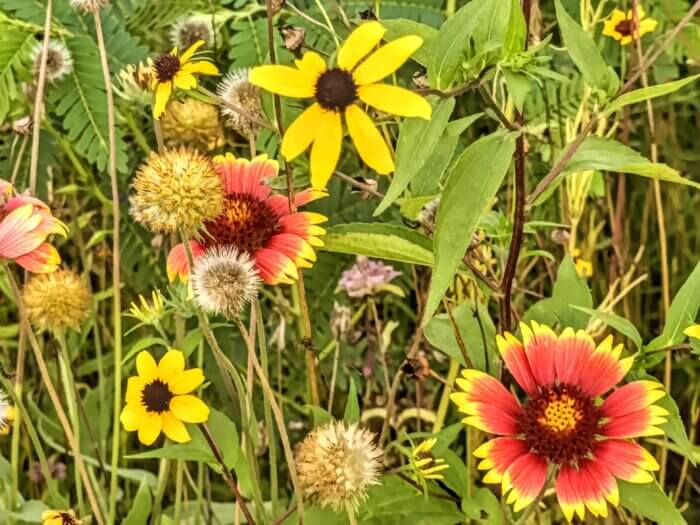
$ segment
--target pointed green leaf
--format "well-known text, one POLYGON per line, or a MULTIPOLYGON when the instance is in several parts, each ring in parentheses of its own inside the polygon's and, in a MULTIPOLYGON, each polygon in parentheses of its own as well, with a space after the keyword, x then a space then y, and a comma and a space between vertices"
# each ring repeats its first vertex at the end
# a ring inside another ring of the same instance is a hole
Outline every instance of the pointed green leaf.
POLYGON ((635 90, 624 94, 614 99, 605 109, 605 114, 609 115, 625 106, 638 102, 667 95, 676 91, 700 78, 700 73, 686 78, 635 90))
POLYGON ((618 479, 618 484, 620 495, 620 501, 621 505, 631 511, 660 525, 687 525, 685 520, 669 498, 663 491, 657 482, 645 484, 632 484, 618 479))

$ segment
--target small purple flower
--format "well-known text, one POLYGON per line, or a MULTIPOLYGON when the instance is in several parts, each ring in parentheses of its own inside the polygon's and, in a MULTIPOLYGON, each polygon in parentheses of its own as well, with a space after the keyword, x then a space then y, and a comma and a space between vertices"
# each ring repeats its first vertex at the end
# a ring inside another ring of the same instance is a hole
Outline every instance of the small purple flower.
POLYGON ((337 285, 346 292, 350 297, 357 298, 375 294, 380 291, 396 277, 402 274, 393 267, 382 262, 370 259, 364 256, 358 256, 355 264, 349 269, 344 271, 337 285))

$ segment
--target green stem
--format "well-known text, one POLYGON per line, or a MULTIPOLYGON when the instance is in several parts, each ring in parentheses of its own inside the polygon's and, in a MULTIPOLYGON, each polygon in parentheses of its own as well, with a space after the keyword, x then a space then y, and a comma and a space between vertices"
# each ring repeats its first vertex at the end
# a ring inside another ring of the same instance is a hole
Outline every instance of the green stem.
POLYGON ((433 426, 433 433, 437 433, 442 429, 450 402, 450 395, 452 391, 452 387, 459 371, 459 362, 455 359, 451 359, 448 374, 446 381, 447 383, 444 388, 438 408, 434 425, 433 426))
POLYGON ((177 460, 176 465, 176 478, 175 493, 174 516, 173 514, 174 523, 179 524, 181 519, 182 509, 183 478, 184 464, 184 460, 177 460))
POLYGON ((159 469, 156 489, 150 523, 152 525, 156 525, 160 523, 160 517, 162 509, 162 503, 169 476, 170 465, 170 461, 166 459, 161 459, 159 463, 159 469))

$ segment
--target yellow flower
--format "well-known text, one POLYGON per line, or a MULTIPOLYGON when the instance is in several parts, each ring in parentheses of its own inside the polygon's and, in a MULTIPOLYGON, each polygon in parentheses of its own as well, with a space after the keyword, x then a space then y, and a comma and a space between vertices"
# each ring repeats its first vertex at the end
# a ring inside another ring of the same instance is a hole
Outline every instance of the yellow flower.
POLYGON ((576 270, 579 276, 585 278, 589 278, 594 274, 593 266, 592 262, 588 260, 580 258, 581 252, 579 248, 574 248, 572 252, 572 256, 575 264, 576 270))
POLYGON ((76 516, 73 510, 47 510, 41 514, 42 525, 79 525, 81 522, 76 516))
POLYGON ((626 45, 639 38, 645 34, 654 31, 657 25, 657 21, 651 18, 647 18, 641 5, 637 5, 636 20, 631 9, 626 12, 615 8, 604 24, 603 35, 609 36, 619 41, 621 45, 626 45))
POLYGON ((292 160, 306 150, 312 143, 310 161, 312 186, 318 190, 325 187, 339 160, 343 135, 342 117, 344 116, 349 133, 362 160, 379 174, 389 174, 395 169, 392 154, 384 139, 369 116, 356 101, 360 101, 383 112, 399 116, 431 119, 431 105, 422 97, 406 89, 378 82, 396 71, 424 43, 420 37, 413 35, 401 37, 373 51, 387 31, 379 22, 373 21, 361 25, 350 34, 338 52, 335 66, 329 68, 319 54, 312 51, 306 52, 300 60, 296 60, 296 68, 282 65, 262 65, 251 70, 249 79, 251 83, 276 94, 296 98, 314 98, 315 102, 309 107, 289 126, 282 140, 281 153, 288 160, 292 160))
POLYGON ((202 423, 208 421, 209 409, 205 403, 190 393, 202 384, 205 378, 200 368, 185 370, 184 356, 182 351, 170 349, 157 364, 149 352, 143 351, 138 354, 136 360, 137 375, 129 378, 126 395, 126 404, 120 416, 120 420, 127 432, 138 431, 138 440, 145 445, 151 445, 163 431, 167 437, 176 442, 183 443, 191 440, 190 434, 183 423, 202 423))
POLYGON ((194 44, 182 54, 178 56, 177 48, 173 49, 171 53, 162 55, 155 59, 153 66, 155 74, 152 87, 155 91, 155 96, 153 108, 153 117, 158 120, 165 111, 166 107, 174 86, 184 90, 190 90, 197 87, 197 74, 208 75, 218 75, 219 71, 215 65, 205 60, 192 60, 195 53, 205 42, 201 40, 194 44))
POLYGON ((700 324, 693 324, 695 325, 688 326, 683 332, 686 336, 697 339, 700 339, 700 324))
POLYGON ((154 325, 158 323, 163 316, 166 310, 164 299, 160 291, 157 289, 152 291, 151 296, 152 300, 150 303, 145 299, 143 295, 139 295, 140 305, 135 302, 131 302, 130 307, 129 314, 125 314, 137 319, 141 323, 145 325, 154 325))
POLYGON ((429 480, 441 480, 445 478, 440 472, 450 468, 443 458, 435 458, 430 452, 437 442, 437 438, 432 438, 422 442, 411 450, 411 462, 414 472, 414 477, 429 480))

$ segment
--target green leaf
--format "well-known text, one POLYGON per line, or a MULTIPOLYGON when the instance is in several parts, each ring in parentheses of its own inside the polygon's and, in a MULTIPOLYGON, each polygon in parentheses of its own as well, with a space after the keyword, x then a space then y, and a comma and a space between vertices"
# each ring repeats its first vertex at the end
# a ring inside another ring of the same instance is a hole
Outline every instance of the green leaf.
POLYGON ((332 252, 362 255, 413 264, 432 266, 434 261, 430 239, 413 230, 403 226, 371 223, 352 223, 330 227, 324 239, 324 250, 332 252))
POLYGON ((570 327, 576 329, 582 329, 586 326, 588 317, 586 313, 575 310, 573 306, 582 306, 590 309, 592 305, 592 295, 585 280, 577 272, 572 258, 567 256, 562 262, 559 268, 552 292, 552 299, 555 309, 555 313, 562 327, 570 327))
POLYGON ((675 507, 673 503, 663 491, 657 482, 645 484, 632 484, 618 479, 618 485, 620 493, 620 501, 621 505, 631 511, 660 525, 686 525, 686 521, 675 507))
POLYGON ((520 53, 524 50, 526 39, 526 25, 524 16, 520 4, 519 0, 511 0, 510 13, 510 17, 506 32, 503 48, 503 56, 508 57, 520 53))
POLYGON ((656 403, 666 409, 670 413, 667 418, 667 422, 660 426, 671 440, 678 446, 681 453, 695 466, 696 462, 693 446, 688 437, 685 426, 681 417, 678 406, 673 398, 668 394, 656 403))
POLYGON ((451 169, 442 195, 436 221, 435 242, 435 268, 432 276, 430 290, 425 309, 423 322, 427 323, 439 304, 457 269, 482 215, 493 200, 509 168, 514 150, 517 133, 498 131, 479 139, 467 147, 451 169))
POLYGON ((353 377, 350 377, 350 383, 347 400, 344 412, 343 420, 348 423, 357 423, 360 419, 360 409, 358 399, 358 395, 355 381, 353 377))
POLYGON ((143 480, 140 485, 132 504, 130 511, 122 522, 122 525, 146 525, 152 508, 152 498, 149 486, 145 480, 143 480))
POLYGON ((334 419, 330 413, 326 410, 320 407, 315 405, 308 404, 304 407, 312 414, 314 427, 316 427, 332 421, 334 419))
POLYGON ((615 314, 584 307, 580 306, 573 306, 574 309, 584 312, 602 321, 607 325, 610 326, 633 341, 638 351, 642 349, 643 343, 642 337, 636 327, 628 320, 615 314))
POLYGON ((676 91, 700 78, 700 73, 686 78, 635 90, 616 97, 605 109, 605 115, 609 115, 625 106, 638 102, 667 95, 676 91))
POLYGON ((18 95, 17 84, 17 75, 25 71, 22 64, 23 58, 27 57, 32 47, 38 43, 34 36, 34 32, 26 32, 9 29, 6 24, 2 31, 0 31, 0 122, 4 121, 10 109, 10 102, 18 95))
POLYGON ((427 162, 443 133, 455 105, 455 98, 441 99, 431 96, 430 101, 433 106, 432 118, 428 121, 417 118, 407 119, 401 124, 396 151, 396 168, 389 187, 384 197, 375 210, 374 215, 379 215, 389 207, 401 194, 417 173, 429 167, 427 162))
POLYGON ((532 87, 532 81, 530 77, 526 75, 504 67, 503 71, 509 94, 512 96, 514 105, 518 111, 522 112, 524 104, 530 94, 532 87))
POLYGON ((434 39, 438 36, 438 31, 434 28, 428 25, 412 20, 401 18, 395 19, 383 19, 382 24, 387 30, 384 36, 384 40, 391 41, 402 36, 413 35, 420 36, 423 40, 423 45, 410 57, 414 60, 422 65, 427 67, 432 57, 432 48, 434 39))

